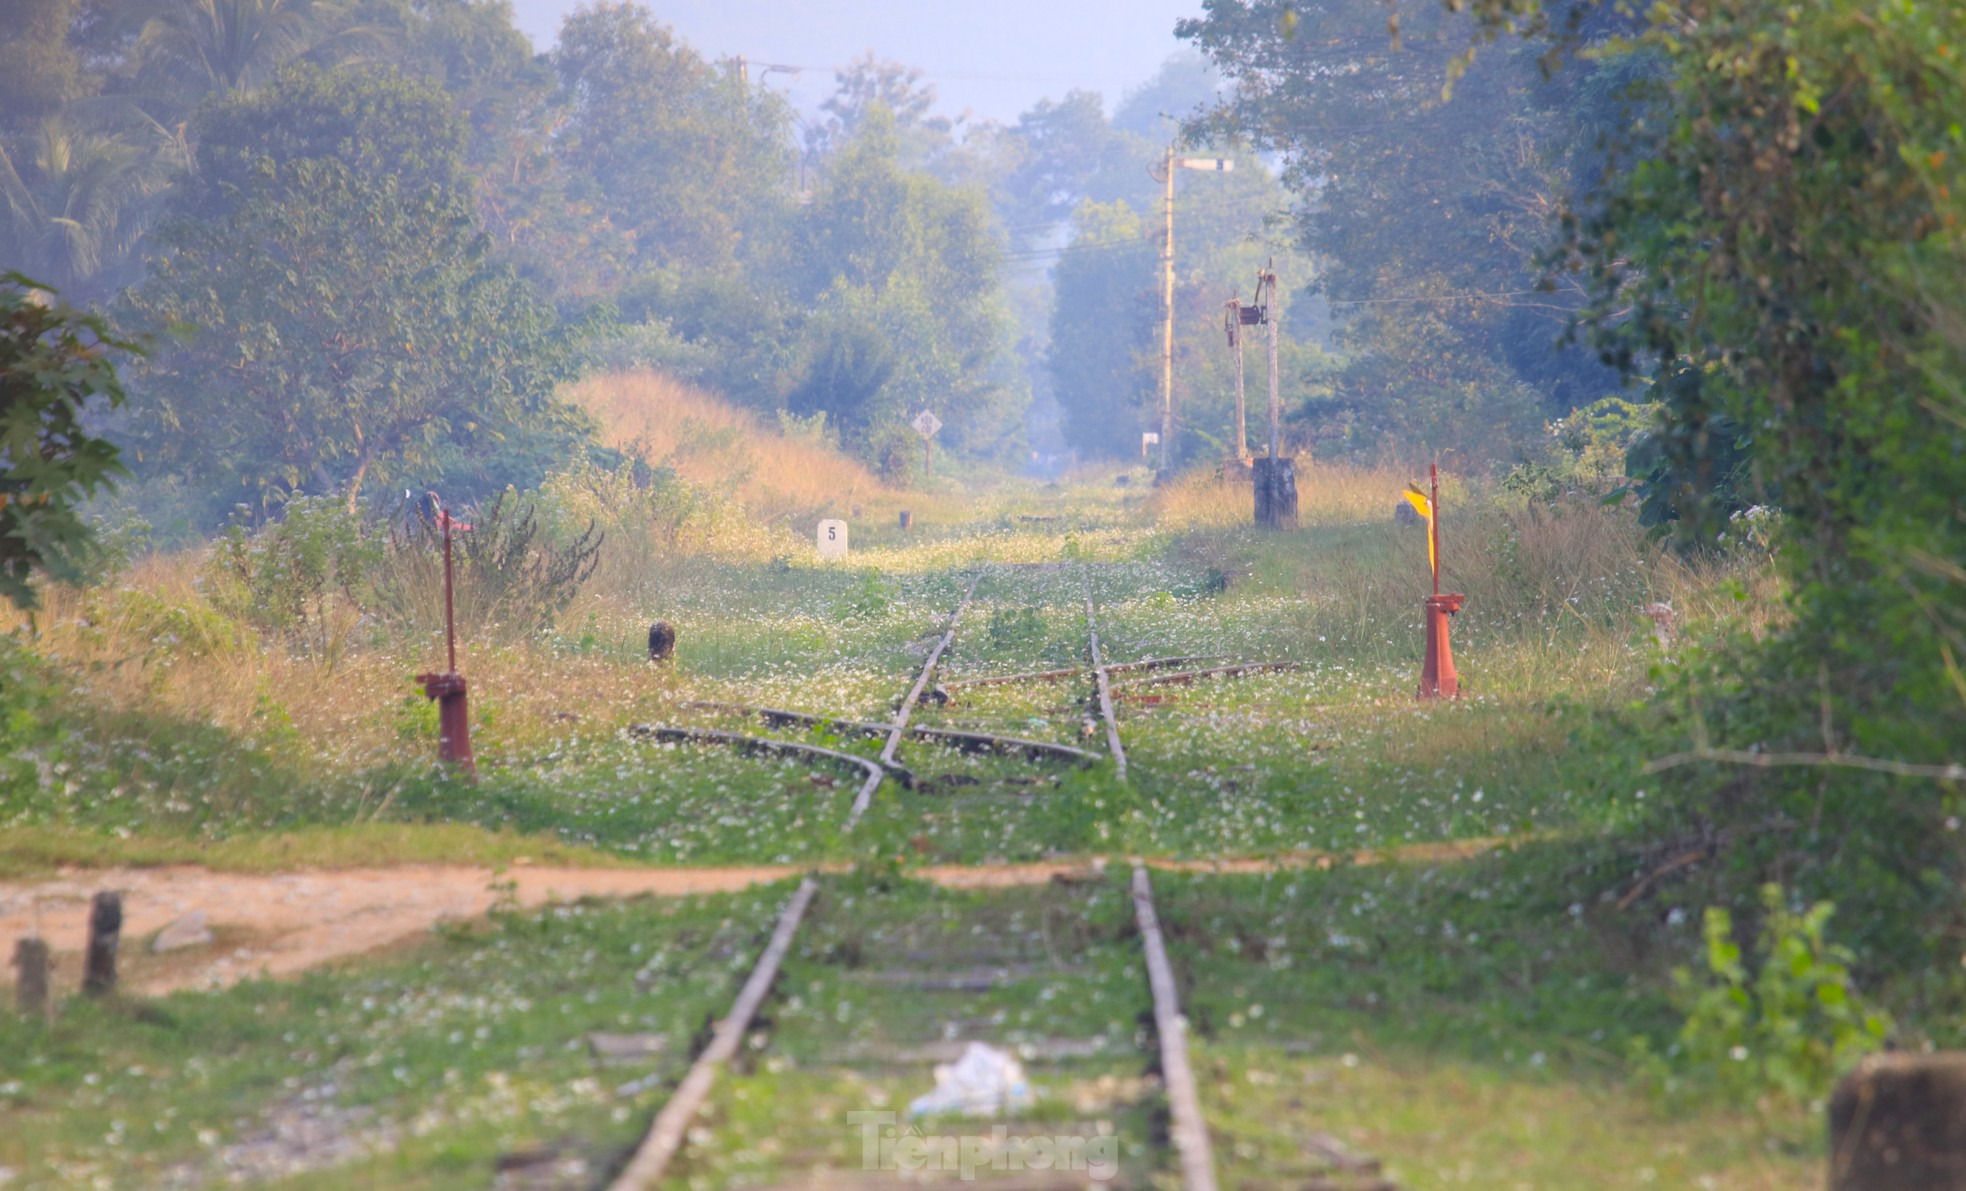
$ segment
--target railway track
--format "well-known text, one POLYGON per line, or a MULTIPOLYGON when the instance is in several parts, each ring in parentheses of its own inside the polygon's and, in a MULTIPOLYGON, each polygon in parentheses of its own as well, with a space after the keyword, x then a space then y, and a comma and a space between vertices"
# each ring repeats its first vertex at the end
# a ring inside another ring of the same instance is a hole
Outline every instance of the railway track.
MULTIPOLYGON (((1023 990, 1040 1002, 1056 1000, 1061 987, 1088 1004, 1107 998, 1095 967, 1061 958, 1132 953, 1129 995, 1148 994, 1129 1045, 1120 1045, 1111 1031, 1087 1037, 1025 1038, 1016 1049, 1026 1061, 1050 1064, 1137 1062, 1142 1043, 1151 1051, 1162 1089, 1117 1102, 1119 1112, 1160 1101, 1166 1114, 1165 1139, 1186 1189, 1216 1191, 1215 1161, 1187 1046, 1187 1025, 1147 869, 1134 864, 1122 907, 1102 906, 1113 885, 1096 875, 1016 894, 994 893, 963 911, 980 919, 954 944, 922 926, 936 911, 917 907, 887 924, 858 924, 850 896, 825 913, 810 963, 795 957, 795 941, 808 934, 822 888, 818 877, 806 876, 787 901, 742 988, 610 1187, 615 1191, 650 1191, 664 1181, 723 1073, 744 1054, 775 984, 783 982, 789 957, 809 972, 808 988, 846 987, 878 1007, 876 1038, 828 1050, 811 1039, 793 1040, 786 1048, 854 1083, 870 1070, 957 1058, 959 1026, 1003 1027, 1005 1010, 987 1011, 1023 990), (869 968, 863 936, 878 941, 884 959, 901 967, 869 968), (1085 933, 1095 919, 1108 923, 1105 934, 1085 933), (1111 928, 1117 913, 1132 930, 1111 928), (1061 951, 1055 930, 1071 936, 1061 951), (1027 927, 1032 916, 1042 923, 1035 935, 1027 927)), ((842 826, 850 831, 862 820, 876 792, 889 776, 911 787, 917 779, 900 758, 906 740, 1009 753, 1028 761, 1111 762, 1117 780, 1127 781, 1127 759, 1114 704, 1109 664, 1100 639, 1090 572, 1082 575, 1087 667, 935 684, 977 591, 971 581, 888 724, 739 704, 695 704, 710 714, 755 716, 771 727, 820 727, 884 740, 876 761, 812 745, 713 729, 653 727, 642 730, 657 739, 717 744, 773 755, 799 754, 824 764, 859 769, 864 778, 842 826), (1054 743, 911 724, 915 712, 929 691, 1061 680, 1090 675, 1088 701, 1095 709, 1106 747, 1104 755, 1054 743)), ((1216 659, 1176 658, 1124 664, 1125 669, 1153 672, 1216 659)), ((1079 1182, 1021 1182, 1030 1188, 1085 1185, 1079 1182)))

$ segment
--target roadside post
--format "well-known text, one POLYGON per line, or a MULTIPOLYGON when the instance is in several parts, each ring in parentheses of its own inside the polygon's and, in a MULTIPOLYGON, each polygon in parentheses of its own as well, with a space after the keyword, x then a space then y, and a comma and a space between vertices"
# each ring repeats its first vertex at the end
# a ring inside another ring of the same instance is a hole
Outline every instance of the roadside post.
POLYGON ((913 419, 912 426, 924 441, 925 455, 925 475, 932 473, 932 448, 933 438, 943 424, 931 411, 925 409, 913 419))
POLYGON ((123 909, 120 891, 97 892, 91 900, 81 991, 90 996, 99 997, 115 994, 118 982, 117 958, 123 921, 123 909))
POLYGON ((466 775, 476 775, 469 733, 467 682, 457 669, 454 604, 453 532, 469 532, 473 526, 457 521, 441 504, 435 493, 427 493, 426 503, 441 531, 444 563, 444 602, 448 669, 444 672, 418 675, 427 698, 439 702, 440 732, 438 753, 440 761, 454 764, 466 775))
POLYGON ((47 942, 37 935, 18 939, 13 964, 18 970, 16 993, 17 1008, 24 1017, 47 1017, 49 1002, 50 951, 47 942))
POLYGON ((1420 699, 1458 698, 1458 679, 1451 653, 1450 618, 1461 610, 1467 600, 1463 593, 1440 593, 1439 540, 1438 512, 1439 508, 1438 464, 1430 466, 1430 491, 1424 494, 1414 485, 1401 495, 1424 517, 1428 534, 1428 550, 1433 592, 1425 601, 1426 648, 1418 694, 1420 699))

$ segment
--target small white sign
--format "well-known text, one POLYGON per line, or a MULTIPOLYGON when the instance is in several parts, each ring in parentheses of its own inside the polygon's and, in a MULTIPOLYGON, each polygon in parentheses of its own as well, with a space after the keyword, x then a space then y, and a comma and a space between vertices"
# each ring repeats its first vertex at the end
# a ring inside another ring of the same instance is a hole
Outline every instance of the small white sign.
POLYGON ((925 439, 932 438, 944 424, 930 411, 924 410, 913 419, 912 425, 919 435, 925 439))
POLYGON ((1150 446, 1157 445, 1160 441, 1160 436, 1158 432, 1145 431, 1141 432, 1141 445, 1142 457, 1145 458, 1148 454, 1150 446))
POLYGON ((819 521, 816 536, 816 545, 818 554, 821 559, 845 559, 848 554, 848 527, 846 521, 833 519, 819 521))

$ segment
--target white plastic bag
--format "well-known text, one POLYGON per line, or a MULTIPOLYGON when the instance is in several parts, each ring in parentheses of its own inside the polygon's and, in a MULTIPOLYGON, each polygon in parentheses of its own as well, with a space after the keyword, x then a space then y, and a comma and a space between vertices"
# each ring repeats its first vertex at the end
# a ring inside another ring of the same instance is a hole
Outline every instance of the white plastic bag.
POLYGON ((912 1101, 909 1107, 910 1117, 957 1113, 980 1116, 993 1116, 1026 1108, 1032 1103, 1033 1097, 1020 1063, 1008 1053, 983 1043, 970 1042, 956 1062, 934 1067, 936 1086, 930 1092, 912 1101))

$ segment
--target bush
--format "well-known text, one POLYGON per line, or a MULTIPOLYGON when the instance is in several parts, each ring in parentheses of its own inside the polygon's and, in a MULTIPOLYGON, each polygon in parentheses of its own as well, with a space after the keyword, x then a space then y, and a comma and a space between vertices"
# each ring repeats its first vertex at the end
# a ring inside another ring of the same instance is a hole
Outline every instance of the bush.
MULTIPOLYGON (((537 506, 508 489, 488 504, 456 514, 471 530, 453 534, 453 578, 456 620, 463 630, 510 640, 526 639, 548 632, 598 566, 603 535, 593 523, 557 542, 542 532, 537 506)), ((373 604, 377 611, 396 624, 422 633, 442 631, 444 580, 442 534, 433 519, 419 514, 397 517, 386 539, 386 567, 373 604)))
POLYGON ((1674 971, 1675 996, 1686 1017, 1677 1039, 1662 1060, 1639 1043, 1638 1062, 1673 1094, 1697 1088, 1718 1090, 1734 1100, 1816 1105, 1839 1075, 1863 1055, 1880 1049, 1892 1026, 1888 1015, 1867 1005, 1852 983, 1849 951, 1826 940, 1825 931, 1835 907, 1825 900, 1800 913, 1788 909, 1783 888, 1770 883, 1761 890, 1764 918, 1760 935, 1758 969, 1750 974, 1736 941, 1733 918, 1725 908, 1709 907, 1703 916, 1707 973, 1698 978, 1686 967, 1674 971))
POLYGON ((339 498, 294 496, 285 501, 280 518, 249 532, 242 511, 217 542, 207 568, 208 594, 217 610, 251 624, 293 647, 331 662, 339 656, 362 613, 373 602, 372 580, 383 560, 381 544, 339 498))

